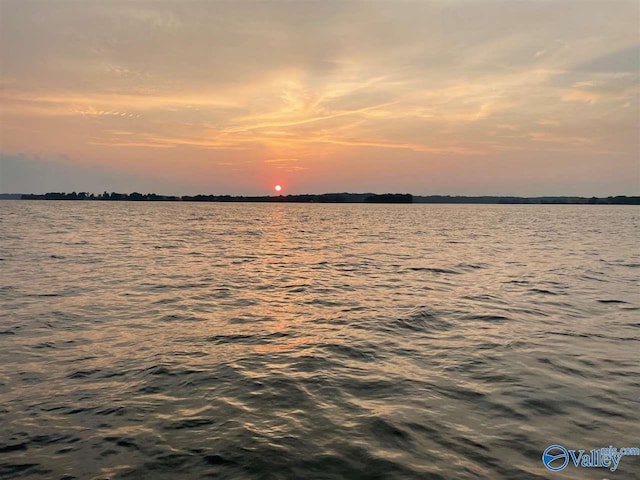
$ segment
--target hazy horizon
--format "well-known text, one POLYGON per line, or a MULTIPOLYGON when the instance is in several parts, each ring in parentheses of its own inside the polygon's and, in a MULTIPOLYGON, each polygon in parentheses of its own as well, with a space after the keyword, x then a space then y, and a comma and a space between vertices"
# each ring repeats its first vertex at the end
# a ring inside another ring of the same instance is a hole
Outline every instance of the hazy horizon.
POLYGON ((272 195, 275 183, 284 185, 283 194, 339 192, 410 192, 417 195, 609 196, 638 194, 640 187, 640 39, 638 2, 332 2, 18 2, 0 0, 0 193, 43 193, 49 191, 141 191, 183 195, 206 193, 245 195, 272 195))
POLYGON ((200 195, 242 197, 267 197, 290 196, 314 196, 338 194, 357 195, 364 195, 371 194, 375 195, 392 194, 410 194, 416 197, 435 197, 444 196, 473 198, 478 197, 544 198, 560 198, 564 197, 571 198, 604 198, 620 196, 637 197, 639 193, 629 194, 612 193, 605 195, 572 195, 560 193, 555 194, 539 195, 497 194, 472 194, 432 193, 419 193, 407 191, 351 191, 347 190, 333 191, 299 192, 294 193, 281 191, 267 191, 261 194, 220 193, 213 191, 204 191, 187 193, 177 192, 154 191, 141 189, 123 190, 118 191, 110 189, 87 190, 82 188, 71 190, 25 191, 0 191, 0 195, 43 195, 49 193, 82 193, 98 195, 105 193, 115 193, 128 195, 133 193, 148 194, 155 194, 168 197, 173 196, 178 197, 200 195))

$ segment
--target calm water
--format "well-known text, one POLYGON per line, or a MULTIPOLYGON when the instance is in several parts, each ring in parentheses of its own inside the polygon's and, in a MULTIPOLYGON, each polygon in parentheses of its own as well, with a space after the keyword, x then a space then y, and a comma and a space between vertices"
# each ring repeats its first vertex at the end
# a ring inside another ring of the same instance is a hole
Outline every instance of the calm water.
POLYGON ((621 206, 317 205, 239 204, 181 204, 0 201, 0 478, 157 479, 196 478, 245 479, 435 479, 640 478, 640 457, 624 457, 617 472, 569 467, 559 474, 546 471, 540 459, 543 449, 556 442, 570 448, 639 447, 640 401, 640 208, 621 206))

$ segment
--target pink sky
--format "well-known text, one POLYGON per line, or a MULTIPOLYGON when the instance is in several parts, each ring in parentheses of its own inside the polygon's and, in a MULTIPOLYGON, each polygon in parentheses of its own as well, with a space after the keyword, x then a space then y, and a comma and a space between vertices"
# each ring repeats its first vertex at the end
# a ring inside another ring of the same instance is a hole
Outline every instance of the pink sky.
POLYGON ((640 64, 639 4, 635 2, 317 2, 23 2, 0 0, 0 192, 38 192, 54 190, 139 190, 181 194, 196 193, 265 194, 280 182, 287 193, 318 193, 334 191, 405 191, 417 194, 611 195, 640 193, 640 64))

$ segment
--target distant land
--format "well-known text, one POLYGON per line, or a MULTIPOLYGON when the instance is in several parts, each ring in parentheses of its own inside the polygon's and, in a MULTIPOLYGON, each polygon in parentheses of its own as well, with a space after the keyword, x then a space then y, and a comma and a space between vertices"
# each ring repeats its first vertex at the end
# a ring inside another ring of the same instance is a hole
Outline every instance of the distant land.
POLYGON ((146 201, 221 202, 272 202, 295 203, 429 203, 452 204, 601 204, 640 205, 640 196, 579 197, 569 196, 518 197, 512 196, 463 196, 435 195, 425 196, 395 193, 376 194, 372 193, 336 193, 266 196, 199 195, 191 196, 170 196, 151 193, 143 194, 136 192, 128 194, 112 192, 108 193, 96 194, 85 192, 52 192, 44 194, 0 194, 0 199, 33 200, 64 200, 87 201, 146 201))

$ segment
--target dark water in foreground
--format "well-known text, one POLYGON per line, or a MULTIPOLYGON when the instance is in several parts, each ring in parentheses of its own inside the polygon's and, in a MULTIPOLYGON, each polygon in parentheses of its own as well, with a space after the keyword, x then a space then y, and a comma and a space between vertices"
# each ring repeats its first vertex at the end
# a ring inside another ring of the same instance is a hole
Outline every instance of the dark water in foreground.
POLYGON ((243 204, 175 204, 0 201, 0 478, 159 479, 192 478, 249 479, 435 479, 640 478, 640 457, 623 457, 618 471, 569 467, 561 473, 547 472, 540 459, 543 450, 554 442, 575 449, 640 446, 640 293, 639 207, 609 206, 313 205, 243 204))

